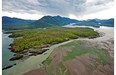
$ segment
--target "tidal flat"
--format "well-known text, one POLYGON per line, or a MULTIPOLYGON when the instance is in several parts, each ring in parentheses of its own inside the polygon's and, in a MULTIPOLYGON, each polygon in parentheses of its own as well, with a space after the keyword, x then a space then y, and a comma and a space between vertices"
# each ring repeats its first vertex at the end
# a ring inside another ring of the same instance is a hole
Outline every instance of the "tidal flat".
POLYGON ((19 64, 9 69, 3 71, 3 75, 12 75, 10 74, 15 75, 19 75, 27 72, 28 74, 28 70, 29 71, 40 68, 43 64, 41 63, 44 61, 48 58, 52 51, 59 46, 64 45, 70 42, 72 42, 76 40, 81 40, 86 42, 87 41, 92 42, 92 45, 97 46, 99 48, 103 49, 104 46, 103 46, 107 41, 107 44, 110 40, 109 46, 108 44, 106 47, 108 49, 107 47, 112 48, 109 52, 111 53, 111 56, 113 56, 113 46, 115 44, 112 43, 113 41, 114 36, 113 38, 114 32, 113 33, 114 28, 113 27, 109 28, 111 27, 102 27, 101 28, 97 28, 93 29, 100 33, 103 34, 101 37, 99 37, 92 39, 84 38, 80 38, 72 40, 69 40, 69 41, 57 44, 50 47, 49 46, 49 50, 44 53, 40 55, 34 56, 32 56, 23 62, 22 62, 19 64), (109 33, 111 34, 108 34, 109 33))

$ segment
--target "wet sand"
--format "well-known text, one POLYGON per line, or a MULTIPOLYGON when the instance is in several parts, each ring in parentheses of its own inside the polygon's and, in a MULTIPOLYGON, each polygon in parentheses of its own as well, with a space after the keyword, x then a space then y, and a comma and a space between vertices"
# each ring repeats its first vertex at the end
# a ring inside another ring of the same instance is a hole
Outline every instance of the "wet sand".
POLYGON ((102 47, 100 48, 105 47, 112 48, 112 49, 109 50, 112 50, 111 55, 112 57, 113 55, 113 45, 114 43, 113 44, 114 38, 114 28, 112 27, 105 27, 101 26, 101 28, 94 28, 94 30, 99 32, 100 33, 104 35, 101 37, 96 38, 92 39, 85 38, 81 38, 73 40, 72 40, 65 42, 55 45, 54 45, 49 48, 50 50, 41 55, 35 56, 33 56, 21 63, 9 69, 3 71, 3 75, 19 75, 25 73, 34 69, 36 69, 40 68, 40 63, 41 65, 43 61, 46 60, 46 59, 56 47, 57 47, 64 44, 77 40, 89 41, 93 43, 93 45, 98 46, 102 47), (107 46, 105 46, 103 45, 107 42, 108 43, 107 46), (45 54, 46 53, 48 54, 45 54))
POLYGON ((98 48, 103 49, 108 51, 111 57, 114 57, 114 27, 106 27, 102 26, 99 28, 93 28, 93 29, 101 34, 102 34, 102 36, 97 38, 91 39, 85 38, 87 39, 77 39, 79 40, 88 41, 92 43, 91 45, 92 45, 98 48))
POLYGON ((44 60, 46 60, 53 50, 59 46, 60 46, 73 41, 74 40, 69 40, 71 41, 68 41, 54 45, 48 48, 50 49, 44 53, 40 55, 34 56, 32 56, 23 62, 20 63, 6 70, 4 70, 2 71, 2 75, 20 75, 29 71, 40 68, 41 65, 44 60))

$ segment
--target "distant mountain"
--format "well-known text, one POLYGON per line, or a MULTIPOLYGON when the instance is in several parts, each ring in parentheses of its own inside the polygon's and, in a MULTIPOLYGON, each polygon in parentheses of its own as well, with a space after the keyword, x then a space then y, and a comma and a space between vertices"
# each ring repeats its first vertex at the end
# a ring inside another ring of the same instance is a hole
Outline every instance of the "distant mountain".
POLYGON ((76 20, 64 17, 58 16, 45 16, 40 19, 30 24, 33 25, 37 25, 39 27, 46 27, 57 26, 61 26, 71 23, 77 23, 79 21, 77 20, 76 20))
POLYGON ((110 18, 112 19, 102 20, 97 21, 102 24, 100 25, 114 25, 114 18, 110 18))
POLYGON ((83 20, 76 23, 74 24, 77 25, 93 25, 106 26, 114 26, 114 18, 110 18, 112 19, 102 19, 104 20, 99 19, 95 19, 83 20))
POLYGON ((38 20, 27 20, 16 18, 12 18, 4 16, 2 18, 2 28, 5 30, 12 30, 23 29, 27 29, 42 28, 50 27, 63 26, 71 23, 75 23, 72 25, 87 25, 92 26, 96 25, 103 26, 112 26, 113 28, 114 24, 114 19, 113 18, 109 19, 105 19, 101 20, 102 19, 96 19, 82 20, 77 20, 64 17, 58 16, 45 16, 38 20))
POLYGON ((13 18, 5 16, 3 16, 2 19, 2 25, 22 25, 29 24, 35 21, 36 20, 26 20, 17 18, 13 18))

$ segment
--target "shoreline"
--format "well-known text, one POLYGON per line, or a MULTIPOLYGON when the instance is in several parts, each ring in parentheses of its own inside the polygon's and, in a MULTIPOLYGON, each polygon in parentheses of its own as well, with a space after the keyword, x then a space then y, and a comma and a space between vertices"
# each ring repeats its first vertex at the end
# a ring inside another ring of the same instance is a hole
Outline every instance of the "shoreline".
POLYGON ((3 40, 2 45, 2 57, 4 57, 2 60, 2 69, 7 66, 12 67, 9 65, 14 65, 15 64, 14 60, 13 62, 8 60, 10 59, 9 58, 13 56, 15 54, 10 51, 9 50, 8 48, 10 47, 9 44, 12 43, 13 39, 8 37, 10 34, 5 34, 3 31, 2 33, 2 42, 3 40))
MULTIPOLYGON (((114 51, 114 47, 113 49, 114 43, 113 44, 114 39, 112 39, 113 37, 111 33, 109 38, 105 38, 110 35, 105 34, 101 37, 95 38, 94 39, 82 38, 77 39, 74 41, 78 41, 87 42, 88 45, 93 47, 97 49, 104 50, 106 50, 108 53, 108 57, 111 58, 112 63, 114 61, 112 60, 114 57, 113 58, 114 54, 113 56, 114 51), (104 38, 104 39, 103 40, 103 38, 104 38), (99 40, 99 41, 98 42, 98 40, 99 40)), ((41 69, 42 67, 41 68, 35 69, 25 73, 22 75, 30 75, 37 74, 43 71, 45 70, 41 69), (43 70, 41 71, 39 70, 43 70)), ((111 31, 109 32, 112 32, 112 29, 110 29, 111 31)), ((54 51, 52 52, 54 53, 54 51)), ((104 31, 104 33, 105 33, 105 32, 104 31)), ((61 52, 61 54, 62 54, 62 53, 61 52)), ((53 54, 53 55, 54 55, 55 54, 53 54)), ((56 58, 56 60, 57 60, 57 59, 56 58)), ((43 73, 43 75, 44 75, 44 74, 43 73)))
POLYGON ((40 67, 40 63, 41 65, 43 61, 46 60, 54 49, 59 46, 73 41, 74 40, 69 40, 71 41, 68 41, 54 45, 48 48, 50 49, 44 53, 40 55, 34 56, 32 56, 26 60, 22 62, 21 62, 18 64, 17 65, 5 70, 3 70, 3 75, 14 75, 18 74, 19 75, 29 71, 40 67), (42 60, 37 60, 40 59, 42 60), (20 66, 20 69, 18 69, 19 68, 20 66), (18 70, 17 72, 17 68, 18 70), (33 63, 33 61, 34 61, 34 62, 33 63), (30 64, 30 65, 29 66, 29 64, 30 64), (25 66, 26 66, 26 67, 25 68, 25 66))
MULTIPOLYGON (((108 37, 106 35, 104 35, 100 37, 98 37, 93 39, 88 39, 88 38, 78 38, 78 39, 73 39, 62 43, 56 44, 56 45, 53 45, 51 47, 49 47, 49 50, 44 53, 40 55, 37 55, 37 56, 32 56, 26 60, 18 64, 18 65, 14 66, 6 70, 3 71, 3 75, 10 75, 11 74, 11 75, 16 75, 17 73, 19 75, 24 73, 37 68, 36 69, 40 67, 40 64, 42 64, 42 62, 47 59, 47 57, 49 57, 49 56, 54 49, 55 48, 59 46, 74 41, 74 40, 90 40, 90 41, 94 41, 95 42, 94 39, 97 39, 101 41, 100 39, 104 38, 104 37, 108 37), (21 67, 22 69, 20 69, 20 72, 15 70, 18 69, 18 67, 21 67), (28 66, 28 70, 27 67, 25 69, 23 69, 24 67, 21 67, 21 66, 26 66, 27 65, 28 66), (29 67, 29 64, 31 63, 31 66, 29 67), (38 61, 36 59, 39 59, 40 58, 41 60, 38 60, 38 61), (33 62, 35 59, 36 63, 35 62, 33 62), (41 58, 43 58, 42 60, 41 58), (14 72, 13 74, 12 72, 14 72), (46 53, 48 53, 46 54, 46 53), (47 55, 45 56, 45 55, 47 55), (31 62, 29 63, 29 62, 31 62), (44 58, 43 57, 44 57, 44 58)), ((94 30, 97 30, 97 28, 95 28, 94 30)), ((100 31, 99 33, 102 32, 100 31)), ((105 32, 104 34, 106 34, 105 32)), ((105 40, 105 39, 104 39, 105 40)), ((107 40, 107 39, 106 40, 107 40)))
MULTIPOLYGON (((52 42, 49 44, 40 45, 40 49, 38 46, 37 50, 38 48, 41 50, 38 51, 32 47, 33 48, 25 48, 21 50, 17 50, 16 52, 16 48, 15 44, 12 43, 8 46, 10 46, 9 50, 14 53, 16 53, 8 60, 13 61, 14 61, 22 59, 26 56, 34 56, 39 55, 45 52, 46 51, 48 51, 43 48, 49 47, 56 44, 68 41, 70 40, 79 38, 79 36, 75 36, 75 38, 72 37, 71 39, 70 37, 63 39, 65 40, 60 41, 52 42)), ((91 39, 94 38, 99 37, 99 35, 96 31, 96 35, 91 36, 93 35, 87 36, 85 38, 87 37, 91 39)), ((11 37, 9 35, 9 38, 13 38, 14 40, 20 38, 20 36, 18 37, 13 37, 15 38, 11 37)), ((10 33, 11 36, 13 36, 11 34, 12 34, 12 30, 11 32, 9 31, 5 31, 6 34, 10 33)), ((5 66, 6 68, 7 66, 7 65, 5 66)), ((92 28, 91 27, 91 29, 92 29, 92 28)), ((94 30, 93 29, 93 31, 94 31, 94 30)), ((82 37, 83 37, 83 36, 82 35, 82 37)), ((22 38, 22 37, 21 36, 21 38, 22 38)), ((27 44, 28 44, 28 43, 27 42, 27 44)), ((21 47, 21 46, 20 45, 20 47, 21 47)), ((9 66, 10 65, 8 65, 8 66, 9 66)))

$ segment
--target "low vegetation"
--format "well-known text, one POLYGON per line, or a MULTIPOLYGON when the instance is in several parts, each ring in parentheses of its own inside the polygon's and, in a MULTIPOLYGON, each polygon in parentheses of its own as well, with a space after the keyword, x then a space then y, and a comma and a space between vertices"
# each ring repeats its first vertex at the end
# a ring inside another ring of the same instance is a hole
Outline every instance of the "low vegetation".
MULTIPOLYGON (((68 70, 63 63, 64 62, 74 59, 78 56, 80 56, 85 54, 89 54, 92 55, 90 54, 97 56, 97 58, 95 58, 95 62, 97 62, 104 65, 107 64, 109 64, 111 60, 110 59, 108 55, 108 52, 104 50, 97 49, 96 47, 90 46, 89 45, 86 41, 81 41, 77 40, 79 41, 74 41, 66 44, 59 47, 59 49, 63 47, 72 47, 71 50, 66 53, 63 58, 62 61, 60 61, 56 67, 56 69, 57 70, 53 71, 50 65, 55 63, 52 63, 53 60, 52 59, 50 56, 42 63, 44 64, 46 69, 45 69, 47 73, 47 74, 52 75, 71 75, 70 70, 69 72, 69 68, 68 70)), ((54 57, 55 59, 55 54, 54 57)), ((60 58, 59 60, 61 60, 60 58)))
POLYGON ((98 33, 92 29, 90 28, 67 28, 59 27, 61 28, 57 27, 59 28, 50 28, 44 29, 46 28, 42 29, 33 29, 29 30, 31 29, 25 30, 11 31, 9 31, 13 34, 8 37, 13 37, 18 39, 15 39, 13 43, 10 45, 13 46, 15 52, 16 50, 16 52, 23 51, 25 49, 31 48, 35 47, 33 48, 38 48, 47 47, 53 44, 56 44, 61 42, 66 41, 70 39, 75 39, 79 37, 89 37, 93 36, 97 37, 98 35, 98 33))
POLYGON ((53 60, 49 57, 42 63, 45 64, 49 65, 51 62, 53 60))
POLYGON ((51 67, 50 69, 50 65, 52 61, 53 60, 49 57, 42 63, 45 65, 45 69, 47 73, 47 74, 51 75, 55 75, 53 74, 58 75, 71 75, 68 69, 66 69, 66 68, 63 63, 64 62, 61 62, 57 65, 56 70, 57 71, 52 71, 51 67))
POLYGON ((57 75, 71 75, 68 69, 64 66, 62 62, 60 62, 57 67, 56 74, 57 75))
POLYGON ((89 46, 88 47, 86 46, 85 45, 86 42, 76 41, 69 43, 62 46, 60 47, 66 46, 64 47, 69 46, 73 46, 73 47, 70 52, 68 52, 64 58, 64 60, 69 60, 73 59, 77 56, 79 56, 83 54, 91 54, 99 56, 98 57, 98 59, 96 59, 97 61, 103 64, 109 63, 110 59, 109 60, 108 52, 104 50, 102 50, 89 46))

